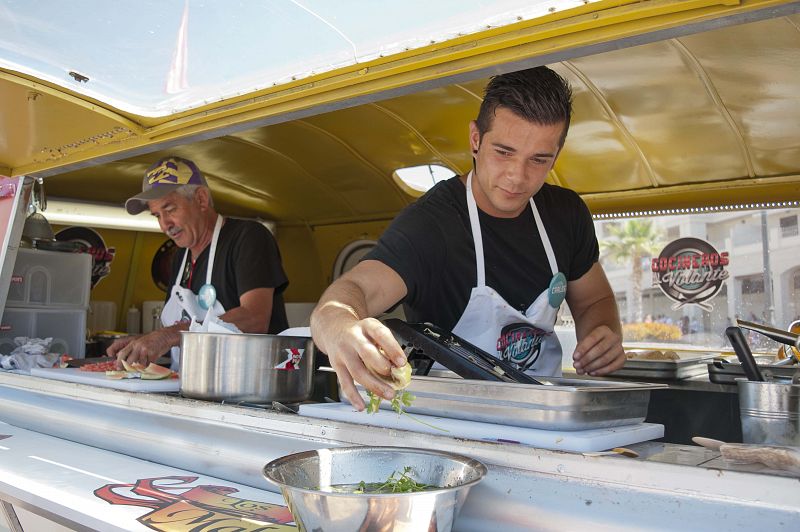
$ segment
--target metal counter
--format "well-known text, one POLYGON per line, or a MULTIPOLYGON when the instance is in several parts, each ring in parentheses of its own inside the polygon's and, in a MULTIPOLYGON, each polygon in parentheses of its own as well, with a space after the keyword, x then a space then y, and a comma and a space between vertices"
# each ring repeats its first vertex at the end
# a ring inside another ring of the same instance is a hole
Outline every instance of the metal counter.
POLYGON ((800 519, 800 502, 795 495, 798 481, 762 469, 748 470, 716 461, 718 455, 697 447, 646 443, 635 446, 644 455, 640 460, 621 457, 594 457, 511 444, 485 442, 321 420, 255 408, 208 403, 171 396, 138 394, 0 373, 0 420, 29 430, 257 488, 274 491, 261 476, 261 467, 274 458, 301 450, 342 445, 394 445, 440 449, 464 454, 481 460, 490 467, 486 479, 470 493, 455 530, 481 531, 496 527, 506 530, 549 530, 586 529, 601 530, 684 529, 689 522, 693 530, 748 529, 791 530, 800 519))

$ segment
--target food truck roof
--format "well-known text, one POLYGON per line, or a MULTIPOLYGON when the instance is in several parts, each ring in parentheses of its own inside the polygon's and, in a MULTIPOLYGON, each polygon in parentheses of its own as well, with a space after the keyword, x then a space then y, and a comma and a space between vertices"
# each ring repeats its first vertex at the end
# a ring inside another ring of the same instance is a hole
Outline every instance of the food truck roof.
POLYGON ((281 225, 313 225, 389 219, 416 196, 393 175, 398 168, 435 164, 461 174, 471 167, 466 125, 476 116, 484 85, 490 75, 547 63, 573 83, 576 108, 567 143, 548 180, 578 191, 596 214, 800 200, 800 103, 800 2, 757 0, 735 2, 602 0, 593 2, 496 2, 490 13, 479 2, 405 3, 394 12, 370 11, 359 3, 295 2, 290 7, 250 13, 177 2, 133 9, 123 5, 81 12, 79 26, 53 23, 69 13, 8 4, 0 12, 9 31, 0 46, 0 174, 45 176, 50 196, 120 205, 140 188, 142 172, 160 157, 170 152, 195 160, 206 174, 221 212, 272 219, 281 225), (235 40, 224 28, 237 27, 235 40))

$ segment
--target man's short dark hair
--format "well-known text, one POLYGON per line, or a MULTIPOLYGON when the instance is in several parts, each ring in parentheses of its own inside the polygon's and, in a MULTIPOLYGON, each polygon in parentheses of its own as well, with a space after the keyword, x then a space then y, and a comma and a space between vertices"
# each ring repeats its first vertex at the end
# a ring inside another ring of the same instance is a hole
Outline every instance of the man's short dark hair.
POLYGON ((485 90, 484 97, 476 122, 480 137, 490 130, 497 108, 501 106, 508 109, 518 116, 531 122, 543 125, 551 125, 563 122, 565 126, 560 142, 562 147, 569 127, 572 109, 572 91, 567 81, 548 67, 540 66, 534 68, 498 75, 491 78, 485 90))

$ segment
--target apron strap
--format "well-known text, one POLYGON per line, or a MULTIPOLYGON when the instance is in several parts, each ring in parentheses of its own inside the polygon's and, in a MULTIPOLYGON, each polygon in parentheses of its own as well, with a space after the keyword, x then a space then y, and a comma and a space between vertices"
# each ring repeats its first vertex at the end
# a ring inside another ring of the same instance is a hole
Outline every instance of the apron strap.
POLYGON ((217 219, 215 223, 215 226, 212 238, 211 246, 208 265, 207 267, 206 284, 211 285, 211 278, 214 265, 215 256, 218 239, 222 225, 223 221, 223 217, 221 215, 217 215, 217 219))
POLYGON ((537 228, 540 234, 540 238, 544 247, 553 275, 556 275, 559 271, 554 252, 537 208, 533 199, 531 196, 530 201, 531 208, 536 222, 537 228))
POLYGON ((467 200, 470 222, 474 243, 476 258, 476 262, 477 278, 476 287, 481 287, 485 286, 485 273, 484 254, 482 240, 482 236, 477 206, 471 187, 472 182, 473 170, 468 175, 466 184, 467 192, 467 200))
MULTIPOLYGON (((472 183, 473 171, 470 171, 467 178, 466 189, 467 187, 467 202, 476 257, 476 262, 477 278, 476 287, 481 287, 485 286, 485 264, 481 230, 477 206, 471 186, 472 183)), ((559 271, 553 248, 550 241, 538 210, 532 197, 529 201, 545 252, 553 275, 556 275, 559 271)))
POLYGON ((174 282, 173 287, 180 287, 183 276, 187 258, 190 249, 186 248, 183 257, 181 264, 178 270, 177 276, 174 282))
MULTIPOLYGON (((223 221, 223 217, 219 214, 215 223, 214 233, 213 232, 206 278, 206 284, 211 284, 211 276, 213 269, 216 249, 219 235, 223 221)), ((184 254, 177 276, 174 282, 173 286, 180 286, 186 263, 189 252, 189 248, 186 248, 184 254)))

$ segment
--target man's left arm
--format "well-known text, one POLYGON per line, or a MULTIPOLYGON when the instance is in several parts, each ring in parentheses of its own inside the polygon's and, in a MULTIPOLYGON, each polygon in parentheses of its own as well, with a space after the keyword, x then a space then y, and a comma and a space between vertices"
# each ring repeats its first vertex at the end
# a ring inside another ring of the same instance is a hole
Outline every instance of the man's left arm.
POLYGON ((229 310, 220 316, 223 321, 234 324, 244 333, 266 333, 268 330, 272 312, 274 288, 256 288, 248 291, 240 296, 240 306, 229 310))
POLYGON ((244 333, 268 333, 273 311, 274 297, 276 290, 280 292, 288 283, 282 265, 277 243, 269 231, 263 225, 253 222, 241 225, 231 251, 231 270, 225 274, 234 276, 239 298, 239 306, 229 309, 220 317, 224 322, 233 323, 244 333))
POLYGON ((616 300, 603 270, 599 262, 595 262, 588 272, 578 279, 568 283, 566 299, 574 319, 576 327, 577 343, 573 357, 573 364, 578 374, 604 375, 619 369, 625 364, 625 354, 622 347, 622 332, 616 300))

